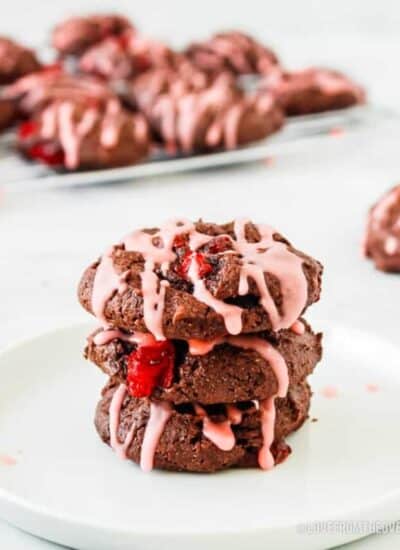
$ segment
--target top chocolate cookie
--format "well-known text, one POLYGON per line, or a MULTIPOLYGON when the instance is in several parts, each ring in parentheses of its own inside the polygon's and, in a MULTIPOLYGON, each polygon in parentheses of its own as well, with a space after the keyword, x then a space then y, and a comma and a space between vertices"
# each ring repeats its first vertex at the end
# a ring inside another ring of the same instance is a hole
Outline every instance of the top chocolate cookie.
POLYGON ((239 220, 222 225, 178 219, 167 222, 159 229, 147 229, 134 231, 109 250, 85 271, 79 286, 79 299, 84 308, 96 316, 103 325, 122 328, 131 331, 150 332, 159 340, 166 338, 187 339, 191 338, 210 339, 228 334, 250 333, 265 330, 278 330, 292 326, 309 305, 317 301, 320 295, 322 267, 319 262, 297 250, 275 230, 266 225, 257 225, 247 220, 239 220))

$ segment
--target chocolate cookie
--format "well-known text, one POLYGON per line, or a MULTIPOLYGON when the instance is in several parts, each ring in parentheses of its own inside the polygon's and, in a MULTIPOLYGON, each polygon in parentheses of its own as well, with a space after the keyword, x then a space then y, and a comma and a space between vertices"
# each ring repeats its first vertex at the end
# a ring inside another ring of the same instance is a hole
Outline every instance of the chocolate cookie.
POLYGON ((209 473, 234 467, 260 467, 267 469, 284 460, 291 451, 283 439, 301 426, 307 418, 311 393, 306 382, 290 388, 287 398, 276 399, 275 424, 269 414, 274 406, 273 399, 262 402, 244 402, 233 405, 217 405, 213 406, 189 405, 174 406, 164 403, 129 397, 124 386, 111 381, 105 388, 96 412, 95 425, 102 440, 113 448, 121 458, 126 458, 140 464, 145 471, 155 468, 169 470, 209 473))
POLYGON ((16 79, 40 69, 41 65, 33 51, 28 49, 14 41, 4 37, 0 37, 0 85, 8 84, 14 82, 16 79))
POLYGON ((400 185, 397 185, 385 194, 370 210, 368 218, 364 245, 366 256, 372 259, 378 269, 389 272, 400 272, 400 185))
POLYGON ((139 230, 129 235, 118 245, 108 250, 104 256, 85 271, 79 286, 79 300, 84 308, 95 315, 103 323, 133 332, 150 332, 158 339, 213 339, 229 334, 249 333, 270 330, 276 331, 292 326, 308 306, 319 299, 321 282, 322 267, 320 263, 292 247, 290 243, 269 226, 254 224, 247 220, 240 220, 224 225, 211 224, 200 221, 196 223, 178 219, 165 223, 161 229, 139 230))
POLYGON ((264 138, 278 130, 283 125, 283 114, 272 95, 268 97, 248 97, 234 84, 233 80, 222 76, 214 81, 209 86, 203 87, 204 76, 200 77, 197 89, 193 85, 173 71, 169 74, 163 69, 160 75, 145 73, 138 83, 134 81, 131 87, 131 93, 146 116, 157 137, 169 151, 189 153, 219 149, 231 149, 264 138))
POLYGON ((190 60, 201 70, 207 73, 216 74, 220 74, 221 72, 228 71, 236 75, 255 74, 267 74, 278 62, 277 58, 274 52, 250 36, 238 31, 219 33, 204 42, 195 43, 188 47, 185 53, 190 60))
POLYGON ((18 110, 15 103, 11 100, 7 99, 2 99, 0 96, 0 131, 6 129, 12 125, 16 121, 18 117, 18 110))
POLYGON ((149 151, 149 137, 147 123, 141 115, 131 113, 122 108, 118 99, 110 99, 104 106, 72 100, 58 100, 51 103, 33 119, 23 124, 19 132, 19 147, 27 157, 52 166, 62 167, 68 170, 104 168, 133 164, 146 157, 149 151))
POLYGON ((141 35, 134 31, 127 32, 121 37, 110 37, 89 48, 82 56, 79 61, 78 67, 80 71, 102 77, 108 80, 114 80, 127 79, 142 73, 153 67, 158 67, 167 66, 173 63, 174 54, 169 47, 161 42, 149 39, 141 35))
POLYGON ((126 18, 122 16, 114 14, 105 14, 83 17, 72 17, 55 27, 52 38, 52 45, 61 55, 77 55, 82 53, 90 46, 110 36, 120 36, 133 28, 132 23, 126 18))
POLYGON ((275 95, 288 116, 309 114, 344 108, 365 102, 365 93, 360 87, 344 75, 336 71, 326 69, 312 68, 295 72, 284 72, 277 68, 265 77, 261 85, 268 92, 275 95))
MULTIPOLYGON (((175 404, 199 402, 203 404, 232 403, 256 399, 263 400, 277 394, 279 381, 274 369, 275 364, 269 360, 269 355, 278 351, 286 365, 290 384, 295 385, 303 381, 314 369, 322 356, 321 334, 314 334, 309 326, 303 320, 298 323, 299 333, 297 334, 292 330, 283 330, 277 333, 260 333, 256 335, 232 337, 210 342, 192 340, 188 342, 176 340, 167 349, 171 354, 171 384, 167 389, 157 385, 146 393, 160 400, 169 401, 175 404)), ((110 377, 129 386, 131 382, 129 375, 138 358, 138 344, 140 337, 114 330, 105 331, 101 329, 89 337, 85 353, 86 358, 96 364, 110 377)), ((153 353, 147 368, 155 370, 163 359, 157 361, 153 353)), ((157 343, 149 337, 145 344, 148 350, 157 343)), ((140 353, 144 357, 143 346, 140 353)))

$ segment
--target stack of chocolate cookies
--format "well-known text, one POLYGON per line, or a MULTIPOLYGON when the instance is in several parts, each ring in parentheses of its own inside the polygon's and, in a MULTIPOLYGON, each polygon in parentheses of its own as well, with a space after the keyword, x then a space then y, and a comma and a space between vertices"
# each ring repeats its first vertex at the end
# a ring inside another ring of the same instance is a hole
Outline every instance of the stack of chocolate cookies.
POLYGON ((160 228, 133 231, 85 271, 79 286, 79 298, 83 307, 98 318, 100 326, 88 339, 85 356, 102 369, 109 378, 96 411, 95 424, 100 437, 122 458, 133 460, 146 471, 156 468, 181 471, 212 472, 233 467, 260 467, 266 470, 283 461, 291 451, 284 439, 302 425, 308 416, 311 394, 307 379, 321 358, 321 334, 315 334, 302 316, 307 307, 318 300, 320 295, 322 267, 319 262, 297 250, 270 226, 239 220, 223 225, 180 219, 169 221, 160 228))

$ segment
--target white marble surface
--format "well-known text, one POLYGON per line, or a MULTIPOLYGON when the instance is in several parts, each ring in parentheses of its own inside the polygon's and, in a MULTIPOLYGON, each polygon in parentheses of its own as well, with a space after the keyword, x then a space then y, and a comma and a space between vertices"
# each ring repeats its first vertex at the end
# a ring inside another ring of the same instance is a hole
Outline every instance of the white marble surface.
MULTIPOLYGON (((324 137, 297 144, 276 157, 274 165, 254 164, 236 168, 137 181, 93 188, 18 194, 10 192, 0 198, 0 251, 1 315, 0 348, 13 341, 71 321, 86 318, 76 302, 75 288, 82 269, 105 248, 133 226, 156 222, 173 215, 199 216, 222 221, 237 215, 247 215, 276 225, 300 247, 321 259, 326 267, 323 301, 310 311, 309 317, 334 319, 381 334, 398 343, 399 277, 380 274, 360 256, 359 247, 367 208, 382 192, 400 179, 399 151, 400 123, 395 123, 340 137, 324 137)), ((246 1, 246 11, 239 2, 159 2, 148 0, 135 18, 150 31, 172 39, 179 45, 194 34, 201 36, 219 27, 241 26, 256 32, 276 45, 290 64, 325 63, 346 69, 368 85, 374 102, 397 108, 399 81, 396 70, 399 52, 398 26, 400 22, 400 7, 396 1, 338 1, 333 3, 281 1, 271 12, 258 1, 246 1)), ((0 33, 12 33, 36 43, 45 41, 44 28, 63 14, 78 11, 83 4, 88 10, 96 5, 103 9, 116 4, 73 0, 56 2, 45 0, 36 4, 29 18, 29 34, 25 33, 28 19, 20 17, 24 10, 32 10, 32 2, 14 0, 0 23, 0 33)), ((0 547, 9 550, 52 548, 50 544, 30 537, 0 523, 0 547)), ((398 534, 369 538, 352 545, 350 550, 391 549, 399 546, 398 534)), ((121 0, 118 5, 134 15, 131 1, 121 0)))

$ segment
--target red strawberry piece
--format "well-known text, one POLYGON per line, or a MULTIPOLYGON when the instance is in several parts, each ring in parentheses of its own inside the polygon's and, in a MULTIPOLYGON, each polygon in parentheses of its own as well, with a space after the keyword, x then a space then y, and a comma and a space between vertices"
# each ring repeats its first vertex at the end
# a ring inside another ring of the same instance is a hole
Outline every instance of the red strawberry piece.
POLYGON ((135 69, 139 72, 143 72, 151 68, 151 61, 149 57, 149 56, 144 53, 142 54, 135 54, 134 57, 134 61, 135 69))
POLYGON ((175 237, 173 242, 173 246, 175 249, 186 248, 188 247, 187 235, 181 234, 175 237))
POLYGON ((53 143, 38 143, 29 148, 27 152, 28 156, 33 159, 43 163, 49 166, 63 166, 65 157, 62 149, 57 145, 53 143))
POLYGON ((171 341, 167 340, 163 341, 156 341, 150 345, 144 345, 140 346, 129 355, 127 369, 127 384, 129 393, 134 397, 147 397, 151 395, 156 387, 160 387, 167 388, 171 386, 173 379, 175 356, 175 349, 171 341))
POLYGON ((32 121, 27 121, 21 124, 20 125, 18 129, 18 137, 20 141, 24 141, 28 140, 36 135, 39 129, 38 124, 36 121, 30 120, 32 121))
POLYGON ((177 269, 178 274, 183 278, 187 278, 190 267, 193 260, 197 263, 199 277, 203 278, 210 274, 212 270, 212 266, 208 262, 204 254, 198 252, 194 252, 188 251, 184 256, 180 264, 177 269))
POLYGON ((220 236, 218 237, 217 237, 212 241, 208 244, 208 251, 212 254, 217 254, 223 252, 227 250, 232 250, 232 241, 230 237, 226 236, 220 236))

